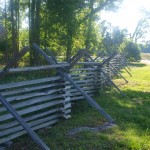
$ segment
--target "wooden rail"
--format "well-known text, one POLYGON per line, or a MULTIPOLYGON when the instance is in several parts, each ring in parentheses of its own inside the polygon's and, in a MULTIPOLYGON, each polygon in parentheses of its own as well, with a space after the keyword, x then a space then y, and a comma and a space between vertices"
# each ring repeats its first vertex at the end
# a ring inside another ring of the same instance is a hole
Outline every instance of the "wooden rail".
MULTIPOLYGON (((33 131, 49 126, 51 126, 57 123, 64 118, 66 119, 70 118, 71 108, 71 102, 84 99, 85 97, 75 86, 68 81, 61 75, 57 74, 58 75, 51 76, 35 79, 25 81, 21 81, 3 84, 0 84, 0 94, 4 99, 4 101, 8 102, 18 115, 23 118, 28 127, 33 131)), ((122 66, 125 67, 123 59, 120 55, 117 55, 111 59, 110 62, 103 65, 100 73, 98 65, 100 67, 103 59, 100 59, 100 62, 79 62, 75 63, 71 60, 73 66, 69 66, 69 62, 67 63, 61 63, 43 66, 30 67, 18 68, 9 68, 10 64, 6 66, 3 70, 0 70, 0 74, 2 74, 2 78, 6 74, 25 72, 41 71, 61 68, 67 68, 67 75, 73 80, 74 84, 80 87, 83 92, 90 97, 93 96, 96 92, 100 91, 104 84, 109 84, 103 75, 105 74, 111 79, 117 72, 122 66)), ((0 144, 4 143, 20 136, 27 133, 27 132, 24 128, 14 117, 2 103, 0 103, 0 144)), ((75 57, 77 62, 78 56, 75 57)), ((26 52, 27 47, 23 52, 24 51, 26 52)))

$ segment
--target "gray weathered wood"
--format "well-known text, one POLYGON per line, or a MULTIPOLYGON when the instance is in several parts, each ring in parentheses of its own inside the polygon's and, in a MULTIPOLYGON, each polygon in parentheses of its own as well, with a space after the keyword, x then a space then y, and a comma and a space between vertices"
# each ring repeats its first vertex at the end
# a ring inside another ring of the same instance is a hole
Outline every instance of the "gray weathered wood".
MULTIPOLYGON (((63 114, 58 114, 60 113, 56 114, 55 114, 44 118, 32 121, 27 123, 29 127, 33 127, 41 124, 52 120, 57 118, 62 117, 63 114)), ((22 130, 24 130, 24 128, 20 125, 18 126, 17 126, 10 128, 6 130, 1 131, 0 133, 0 137, 8 135, 13 133, 18 132, 22 130)))
POLYGON ((52 94, 57 92, 62 91, 62 88, 58 88, 60 89, 46 90, 42 92, 29 93, 22 95, 12 96, 8 98, 5 99, 10 102, 11 101, 20 101, 21 100, 30 98, 35 97, 44 96, 52 94))
POLYGON ((71 77, 83 75, 95 75, 95 72, 97 71, 90 71, 92 72, 87 71, 89 72, 85 71, 84 72, 80 72, 75 74, 71 73, 71 77))
MULTIPOLYGON (((78 95, 79 96, 82 94, 79 92, 73 92, 75 93, 71 93, 70 97, 72 97, 73 95, 73 97, 78 95)), ((91 90, 89 91, 84 91, 89 94, 97 92, 95 90, 91 90)))
MULTIPOLYGON (((49 96, 51 95, 45 96, 37 97, 21 102, 17 103, 12 105, 13 108, 16 109, 27 106, 33 105, 34 103, 34 105, 42 102, 44 103, 46 101, 50 102, 48 101, 60 98, 62 98, 66 95, 64 94, 56 94, 58 95, 53 95, 49 96)), ((6 108, 4 107, 0 109, 0 112, 5 111, 6 111, 6 108)))
POLYGON ((70 70, 71 72, 74 71, 94 71, 98 69, 96 68, 75 68, 70 70))
MULTIPOLYGON (((16 133, 8 136, 0 139, 0 144, 13 139, 27 133, 25 130, 23 130, 21 131, 16 133)), ((60 121, 58 120, 60 119, 57 119, 50 121, 43 124, 41 124, 30 129, 34 130, 32 131, 39 129, 52 125, 60 121)))
MULTIPOLYGON (((70 98, 72 102, 73 101, 81 100, 85 99, 83 96, 79 96, 75 97, 72 97, 70 98)), ((95 94, 90 93, 89 96, 93 96, 95 94)))
POLYGON ((36 85, 33 87, 24 87, 17 89, 13 89, 9 91, 0 92, 3 96, 6 96, 16 94, 21 94, 29 92, 31 92, 44 89, 48 88, 52 88, 56 86, 61 86, 65 84, 66 83, 62 83, 58 82, 60 83, 48 83, 50 84, 45 83, 44 85, 36 85))
MULTIPOLYGON (((42 112, 34 114, 30 114, 32 115, 23 119, 27 122, 30 121, 37 119, 41 117, 43 117, 47 115, 49 115, 53 113, 55 113, 61 110, 62 108, 59 107, 51 110, 45 111, 47 112, 42 112)), ((19 125, 20 124, 15 120, 16 121, 11 121, 9 124, 8 122, 6 123, 0 124, 0 130, 2 130, 13 127, 14 126, 19 125)))
POLYGON ((87 66, 92 65, 99 65, 101 63, 99 62, 77 62, 76 66, 77 65, 81 64, 85 65, 89 65, 87 66))
MULTIPOLYGON (((46 109, 46 108, 60 104, 61 104, 65 101, 61 100, 57 100, 59 101, 54 101, 42 104, 36 105, 37 106, 32 106, 28 108, 26 108, 22 110, 17 111, 19 115, 29 114, 30 113, 34 112, 38 110, 46 109)), ((14 117, 10 114, 6 114, 2 116, 1 117, 1 121, 7 120, 12 118, 14 117)))
MULTIPOLYGON (((41 66, 30 67, 18 68, 11 68, 6 71, 9 73, 14 73, 23 72, 36 71, 45 70, 49 69, 58 68, 69 66, 70 65, 66 63, 64 64, 51 65, 41 66)), ((3 70, 0 70, 0 74, 2 71, 3 70)))
MULTIPOLYGON (((42 128, 55 123, 59 121, 61 117, 69 117, 70 109, 71 105, 70 101, 81 100, 85 98, 81 93, 61 77, 56 75, 55 77, 51 77, 39 79, 18 82, 14 83, 4 84, 0 84, 0 94, 5 95, 6 100, 12 104, 12 107, 16 109, 18 113, 22 116, 29 126, 34 130, 42 128)), ((102 62, 80 62, 75 65, 73 69, 70 70, 70 75, 72 78, 89 96, 93 96, 95 92, 97 92, 101 85, 105 82, 102 74, 97 72, 97 67, 102 62), (88 67, 86 68, 80 68, 86 65, 93 66, 93 68, 88 67)), ((26 132, 18 122, 13 119, 12 115, 8 113, 4 107, 0 103, 0 143, 2 143, 15 138, 22 135, 26 133, 26 132)), ((23 72, 43 70, 65 67, 70 64, 64 63, 62 64, 51 65, 43 66, 32 67, 18 68, 13 68, 6 70, 10 73, 23 72)), ((123 63, 118 56, 110 61, 114 66, 120 68, 121 64, 118 63, 123 63)), ((103 71, 107 74, 111 74, 111 68, 107 64, 103 66, 103 71)))
POLYGON ((62 79, 61 76, 55 76, 57 77, 52 77, 46 78, 38 79, 27 81, 18 82, 14 83, 2 84, 0 84, 0 90, 5 89, 7 89, 19 87, 29 85, 42 83, 46 82, 53 81, 57 80, 62 79))

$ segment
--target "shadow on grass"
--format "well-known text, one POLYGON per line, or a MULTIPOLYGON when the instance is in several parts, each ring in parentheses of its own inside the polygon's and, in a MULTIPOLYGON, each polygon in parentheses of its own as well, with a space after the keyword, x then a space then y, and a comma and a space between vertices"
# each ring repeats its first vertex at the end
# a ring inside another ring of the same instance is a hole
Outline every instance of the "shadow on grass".
POLYGON ((130 64, 130 66, 135 67, 142 67, 146 66, 146 64, 137 62, 133 62, 135 63, 130 64))
POLYGON ((150 92, 145 92, 137 91, 127 90, 123 92, 128 96, 125 98, 118 95, 116 99, 116 96, 117 94, 114 96, 109 95, 109 96, 104 95, 101 101, 99 102, 106 111, 115 119, 117 123, 133 123, 137 125, 141 130, 146 130, 144 129, 150 128, 150 118, 149 120, 150 114, 150 92), (107 96, 107 101, 103 99, 106 99, 107 96))
MULTIPOLYGON (((62 124, 51 130, 48 135, 52 135, 52 137, 46 138, 49 142, 53 149, 63 150, 67 149, 78 150, 99 150, 108 149, 106 150, 121 149, 145 149, 148 147, 143 148, 143 143, 133 139, 130 136, 130 130, 135 133, 135 137, 142 138, 142 134, 145 134, 146 129, 149 129, 150 125, 150 119, 149 121, 150 113, 149 105, 150 103, 150 92, 144 93, 146 92, 128 90, 124 93, 129 97, 123 98, 117 93, 109 92, 111 93, 103 93, 96 96, 94 98, 99 104, 111 117, 115 119, 117 125, 117 129, 111 129, 107 131, 101 132, 82 132, 77 134, 72 137, 67 136, 67 132, 71 129, 80 126, 97 126, 101 125, 101 123, 106 121, 95 109, 91 108, 85 100, 76 102, 78 104, 75 104, 72 115, 72 119, 62 122, 62 124), (129 136, 128 138, 123 135, 129 132, 129 136)), ((145 144, 148 140, 145 139, 145 144)))
MULTIPOLYGON (((135 146, 134 149, 142 149, 143 144, 145 144, 148 140, 145 139, 145 143, 138 141, 133 140, 124 136, 127 133, 133 130, 137 137, 142 138, 140 134, 144 134, 146 129, 150 128, 150 119, 149 121, 150 113, 150 92, 144 92, 138 91, 126 90, 125 93, 128 97, 125 98, 120 96, 119 94, 113 91, 108 92, 104 92, 95 96, 94 98, 99 104, 111 117, 115 119, 117 125, 116 129, 111 129, 107 131, 95 133, 96 132, 82 132, 77 134, 73 136, 69 136, 68 133, 69 130, 77 127, 86 126, 98 126, 102 124, 106 121, 96 110, 89 106, 86 100, 80 101, 74 101, 72 116, 72 118, 68 120, 64 120, 54 126, 50 129, 43 129, 38 132, 43 140, 49 145, 51 149, 58 150, 106 150, 104 149, 111 150, 116 149, 120 150, 125 149, 125 150, 129 149, 133 149, 133 146, 135 146)), ((33 149, 33 145, 29 139, 27 142, 26 136, 23 136, 22 140, 19 142, 16 141, 16 145, 10 150, 15 150, 16 147, 21 149, 24 143, 28 143, 28 147, 23 150, 33 149)))

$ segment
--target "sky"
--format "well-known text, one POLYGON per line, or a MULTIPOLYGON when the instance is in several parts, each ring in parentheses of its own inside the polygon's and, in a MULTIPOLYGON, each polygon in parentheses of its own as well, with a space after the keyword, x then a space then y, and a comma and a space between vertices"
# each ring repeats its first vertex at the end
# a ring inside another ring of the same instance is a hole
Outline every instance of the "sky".
POLYGON ((4 0, 0 0, 0 6, 3 7, 4 7, 5 3, 5 1, 4 0))
MULTIPOLYGON (((112 26, 117 26, 121 28, 122 29, 126 28, 129 32, 129 33, 133 33, 139 20, 144 17, 144 15, 141 10, 143 9, 150 12, 150 0, 123 0, 122 4, 121 4, 119 9, 115 12, 108 12, 102 11, 100 17, 104 20, 106 20, 112 24, 112 26)), ((148 35, 146 36, 146 40, 150 40, 150 33, 148 37, 148 35)))

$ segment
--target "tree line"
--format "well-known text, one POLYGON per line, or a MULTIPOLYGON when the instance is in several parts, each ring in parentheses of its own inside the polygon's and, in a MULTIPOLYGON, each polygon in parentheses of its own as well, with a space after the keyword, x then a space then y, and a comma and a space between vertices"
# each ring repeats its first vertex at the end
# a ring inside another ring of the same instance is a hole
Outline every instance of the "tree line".
MULTIPOLYGON (((102 10, 112 11, 117 9, 122 0, 3 0, 3 4, 0 8, 0 23, 4 26, 7 31, 7 35, 4 40, 0 42, 0 56, 1 62, 7 63, 9 60, 14 58, 25 45, 29 45, 32 46, 32 43, 36 43, 44 49, 47 48, 51 50, 55 55, 60 56, 64 56, 67 61, 78 49, 85 48, 89 45, 93 48, 102 51, 106 51, 110 53, 114 51, 118 51, 122 52, 126 50, 127 52, 131 52, 128 46, 136 48, 136 53, 139 53, 139 49, 136 43, 133 39, 134 37, 138 37, 136 31, 132 37, 132 39, 128 37, 128 30, 121 30, 117 27, 112 27, 108 22, 100 20, 100 14, 102 10)), ((42 60, 38 54, 31 50, 29 54, 25 58, 29 61, 29 65, 40 65, 42 60)), ((140 29, 141 25, 138 25, 137 29, 140 29)))

